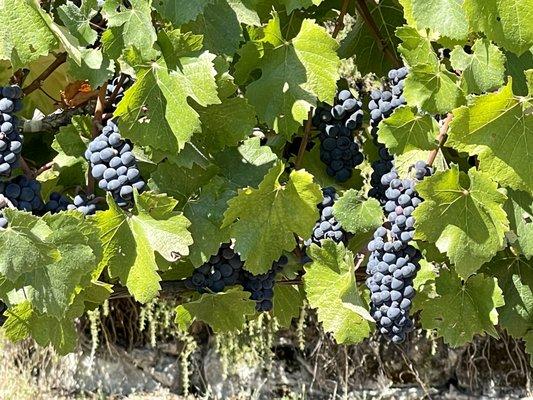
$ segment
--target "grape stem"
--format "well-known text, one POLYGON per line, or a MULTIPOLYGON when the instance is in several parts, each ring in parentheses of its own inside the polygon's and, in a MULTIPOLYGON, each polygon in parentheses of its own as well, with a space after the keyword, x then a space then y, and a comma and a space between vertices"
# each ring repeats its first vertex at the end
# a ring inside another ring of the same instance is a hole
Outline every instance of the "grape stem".
POLYGON ((302 164, 304 154, 306 149, 310 134, 311 133, 313 109, 312 106, 308 113, 308 117, 305 126, 304 131, 304 135, 300 144, 300 145, 295 163, 295 169, 297 170, 301 168, 301 162, 302 164))
MULTIPOLYGON (((92 123, 92 137, 95 138, 99 133, 101 128, 103 115, 106 104, 105 95, 106 95, 107 83, 104 83, 99 89, 96 103, 92 123)), ((95 183, 91 173, 91 169, 88 167, 87 180, 87 194, 93 194, 94 190, 95 183)))
POLYGON ((439 151, 443 146, 447 139, 447 132, 451 121, 453 117, 453 113, 448 113, 446 118, 443 121, 439 131, 439 135, 437 136, 438 146, 437 148, 431 151, 428 157, 427 165, 431 167, 432 166, 439 151))
POLYGON ((42 166, 35 172, 35 176, 37 176, 41 174, 43 172, 52 168, 55 162, 51 161, 42 166))
POLYGON ((67 52, 62 52, 57 55, 55 60, 36 78, 27 86, 23 90, 23 94, 27 95, 40 88, 43 82, 60 66, 67 60, 67 52))
POLYGON ((380 49, 389 60, 393 66, 400 67, 401 63, 396 56, 396 55, 387 44, 385 40, 382 37, 379 28, 375 22, 368 8, 365 0, 356 0, 355 4, 357 12, 364 22, 368 27, 372 35, 376 41, 380 49))
POLYGON ((32 170, 29 166, 25 159, 22 157, 20 157, 20 166, 27 178, 33 179, 34 177, 33 171, 32 170))
POLYGON ((121 74, 120 77, 120 78, 115 87, 112 93, 107 101, 106 106, 109 104, 112 104, 119 92, 127 77, 125 74, 121 74))
POLYGON ((336 21, 336 23, 331 37, 336 38, 341 30, 344 28, 344 16, 346 15, 348 6, 349 0, 343 0, 343 2, 341 8, 340 13, 336 21))

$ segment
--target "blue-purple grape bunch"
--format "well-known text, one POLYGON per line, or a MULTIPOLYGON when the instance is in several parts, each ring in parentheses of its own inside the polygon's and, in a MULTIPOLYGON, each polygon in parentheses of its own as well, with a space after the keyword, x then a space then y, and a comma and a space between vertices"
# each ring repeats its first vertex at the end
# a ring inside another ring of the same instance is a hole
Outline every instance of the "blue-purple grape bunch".
POLYGON ((0 176, 10 176, 13 170, 19 166, 20 154, 22 149, 23 139, 18 126, 19 122, 15 113, 21 110, 22 106, 21 98, 23 94, 21 88, 17 85, 0 87, 0 176))
POLYGON ((63 211, 69 211, 74 210, 80 212, 86 216, 95 214, 96 210, 96 203, 94 200, 94 196, 88 196, 81 194, 76 195, 72 201, 67 197, 57 192, 51 192, 49 201, 44 205, 44 210, 53 214, 63 211))
POLYGON ((373 90, 371 93, 371 99, 368 105, 370 113, 370 122, 372 139, 378 150, 379 159, 372 163, 372 171, 370 183, 372 187, 369 192, 369 196, 375 198, 384 204, 386 200, 384 191, 388 188, 388 183, 382 184, 382 177, 393 169, 393 158, 386 147, 378 141, 378 126, 381 121, 391 115, 396 108, 406 104, 403 94, 404 82, 408 72, 406 66, 398 69, 392 69, 388 74, 388 81, 385 87, 380 90, 373 90))
POLYGON ((236 285, 239 281, 241 275, 243 264, 239 254, 235 252, 230 243, 221 244, 219 251, 200 267, 196 268, 191 277, 187 278, 185 283, 188 288, 200 292, 198 293, 214 292, 216 293, 224 291, 225 287, 236 285))
POLYGON ((132 151, 133 146, 131 142, 122 138, 118 127, 115 120, 109 119, 99 135, 90 143, 85 153, 85 158, 91 163, 91 173, 97 182, 100 189, 110 192, 119 206, 124 207, 130 205, 133 199, 133 192, 136 188, 140 193, 145 187, 145 183, 137 166, 136 158, 132 151))
MULTIPOLYGON (((133 84, 133 80, 130 77, 126 76, 123 81, 119 89, 118 90, 116 95, 111 104, 109 104, 112 108, 113 111, 117 106, 124 96, 125 91, 133 84)), ((107 86, 106 91, 106 101, 108 101, 111 97, 118 85, 121 78, 117 76, 110 81, 107 86)))
MULTIPOLYGON (((380 332, 388 339, 396 343, 402 343, 409 331, 414 327, 409 315, 412 299, 415 294, 413 280, 420 267, 419 262, 421 258, 420 252, 410 244, 415 233, 413 212, 423 200, 414 189, 417 181, 409 179, 400 179, 395 169, 383 176, 382 183, 388 182, 388 187, 385 191, 386 202, 384 206, 387 216, 389 230, 384 226, 380 227, 375 231, 373 240, 368 244, 370 256, 366 271, 368 275, 366 283, 371 292, 371 313, 378 326, 380 332)), ((416 179, 421 179, 433 173, 432 168, 422 161, 418 161, 414 166, 416 179)))
POLYGON ((242 270, 239 283, 242 285, 244 290, 250 292, 250 299, 256 301, 256 310, 260 312, 266 312, 272 310, 273 306, 274 288, 277 273, 279 273, 288 262, 288 258, 286 256, 282 256, 279 260, 274 262, 271 269, 267 272, 263 274, 255 275, 246 270, 242 270))
POLYGON ((44 206, 40 196, 41 185, 37 180, 28 178, 24 175, 19 175, 8 181, 0 182, 0 194, 4 195, 12 204, 16 209, 31 212, 40 212, 44 206))
POLYGON ((337 221, 333 215, 333 206, 338 197, 338 195, 333 187, 328 187, 323 189, 322 188, 323 196, 323 201, 316 206, 320 212, 320 217, 314 227, 310 238, 305 241, 304 245, 308 247, 313 243, 320 245, 322 240, 329 238, 338 243, 342 242, 346 243, 347 239, 347 233, 342 228, 341 223, 337 221))
POLYGON ((354 131, 361 129, 363 122, 363 117, 362 102, 354 98, 350 90, 341 90, 336 97, 334 105, 321 104, 315 111, 312 121, 313 125, 320 130, 319 138, 320 142, 320 159, 326 166, 326 171, 329 176, 333 177, 339 182, 346 182, 352 175, 354 168, 363 162, 364 157, 360 150, 358 143, 354 140, 354 131))

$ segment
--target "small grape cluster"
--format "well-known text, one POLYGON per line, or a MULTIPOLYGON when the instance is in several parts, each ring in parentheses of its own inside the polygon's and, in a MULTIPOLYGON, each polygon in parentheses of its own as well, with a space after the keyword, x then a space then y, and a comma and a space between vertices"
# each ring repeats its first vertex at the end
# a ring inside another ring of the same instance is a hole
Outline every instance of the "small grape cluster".
POLYGON ((364 157, 360 150, 359 146, 354 140, 353 130, 361 129, 363 121, 363 113, 361 101, 355 99, 349 90, 343 90, 338 93, 335 103, 333 107, 323 104, 317 108, 314 114, 312 124, 320 130, 320 159, 327 166, 326 171, 328 175, 333 177, 339 182, 346 182, 351 176, 355 167, 362 163, 364 157))
POLYGON ((210 291, 215 293, 223 291, 228 286, 236 285, 239 281, 242 269, 243 263, 240 257, 231 246, 232 245, 227 243, 222 245, 216 255, 211 256, 209 260, 195 270, 190 278, 185 281, 186 286, 191 290, 195 290, 201 293, 205 293, 210 291))
POLYGON ((45 211, 49 212, 53 214, 63 211, 67 211, 74 210, 78 211, 85 215, 93 215, 96 211, 96 204, 92 195, 90 198, 83 194, 76 195, 72 201, 67 197, 57 192, 52 192, 50 195, 50 200, 46 203, 44 207, 45 211))
POLYGON ((282 256, 279 260, 274 262, 271 269, 267 272, 263 274, 255 275, 247 271, 243 270, 240 279, 240 283, 246 291, 250 292, 250 299, 256 301, 256 310, 260 312, 266 312, 272 310, 273 306, 274 288, 276 275, 279 273, 288 262, 287 256, 282 256))
MULTIPOLYGON (((409 317, 411 301, 415 293, 413 286, 413 280, 419 268, 420 252, 409 244, 413 238, 415 220, 412 213, 423 200, 415 190, 416 181, 408 179, 399 179, 398 173, 394 169, 382 177, 381 183, 387 187, 385 194, 387 201, 384 206, 390 226, 390 232, 384 227, 378 228, 374 234, 374 239, 368 244, 368 249, 371 253, 367 269, 368 278, 367 285, 371 292, 372 315, 378 325, 380 332, 395 343, 400 343, 404 341, 407 333, 411 330, 413 325, 409 317)), ((415 174, 418 180, 433 174, 433 169, 421 160, 415 164, 415 174)))
POLYGON ((0 175, 5 176, 10 176, 13 169, 17 168, 19 164, 20 154, 22 149, 23 137, 19 131, 18 124, 18 120, 14 113, 21 110, 22 106, 22 91, 20 87, 15 85, 0 88, 0 92, 1 96, 0 101, 0 175))
POLYGON ((0 194, 4 195, 11 203, 15 208, 29 212, 37 212, 41 211, 43 207, 43 203, 40 197, 40 191, 41 187, 40 183, 36 180, 28 178, 24 175, 14 177, 11 181, 0 182, 0 194))
POLYGON ((372 187, 369 192, 369 196, 375 198, 383 203, 386 201, 384 193, 388 185, 381 184, 381 178, 393 169, 393 158, 384 145, 378 142, 378 126, 381 121, 391 115, 396 108, 407 103, 403 95, 404 82, 409 70, 405 67, 389 71, 388 76, 389 82, 385 90, 373 90, 371 93, 371 99, 369 103, 371 132, 373 143, 377 146, 379 159, 372 163, 372 171, 370 183, 372 187))
POLYGON ((321 203, 319 203, 317 207, 320 212, 320 217, 313 229, 311 237, 304 242, 304 245, 308 247, 313 243, 320 245, 321 241, 324 239, 329 238, 338 243, 347 241, 347 234, 342 228, 341 224, 337 221, 333 215, 333 206, 338 197, 338 195, 333 187, 328 187, 323 189, 323 199, 321 203))
MULTIPOLYGON (((129 77, 125 76, 121 85, 118 89, 117 93, 115 97, 110 105, 113 111, 124 96, 124 92, 134 83, 129 77)), ((109 103, 109 100, 116 89, 120 81, 120 76, 119 76, 112 79, 108 84, 106 90, 106 102, 109 103)))
POLYGON ((123 140, 116 122, 110 119, 103 128, 101 134, 94 139, 89 145, 85 153, 85 157, 91 164, 91 174, 98 181, 98 185, 100 189, 110 192, 119 206, 124 207, 131 203, 133 196, 133 190, 136 189, 140 192, 144 189, 145 183, 142 179, 132 149, 133 145, 127 140, 123 140))

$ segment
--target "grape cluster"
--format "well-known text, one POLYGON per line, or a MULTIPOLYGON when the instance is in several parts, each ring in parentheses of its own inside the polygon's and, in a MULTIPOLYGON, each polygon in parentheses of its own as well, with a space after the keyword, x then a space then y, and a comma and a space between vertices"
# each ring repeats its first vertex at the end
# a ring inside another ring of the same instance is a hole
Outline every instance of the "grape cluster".
MULTIPOLYGON (((115 109, 124 96, 124 92, 133 84, 133 80, 126 76, 121 85, 113 101, 110 105, 114 109, 115 109)), ((108 84, 106 90, 106 101, 108 104, 108 101, 114 92, 118 85, 120 80, 120 76, 119 76, 112 79, 108 84)))
POLYGON ((30 179, 23 175, 21 175, 9 180, 11 181, 0 182, 0 194, 4 195, 12 204, 16 209, 32 212, 37 212, 41 211, 43 207, 43 203, 40 197, 40 183, 34 179, 30 179))
POLYGON ((98 185, 100 189, 110 192, 119 206, 124 207, 131 203, 133 196, 133 190, 143 191, 145 184, 141 177, 139 169, 137 168, 136 159, 132 151, 133 145, 127 140, 122 139, 119 129, 115 121, 110 119, 107 122, 100 135, 95 138, 89 145, 85 153, 85 157, 91 164, 91 174, 98 181, 98 185))
POLYGON ((359 148, 359 146, 354 140, 353 131, 361 128, 363 121, 363 113, 361 101, 355 99, 349 90, 343 90, 338 93, 333 107, 323 104, 317 108, 314 114, 312 124, 320 130, 320 159, 327 166, 326 171, 328 175, 333 177, 340 182, 346 182, 352 175, 353 169, 363 161, 364 157, 359 148))
POLYGON ((75 196, 73 201, 61 194, 53 191, 50 195, 50 200, 46 203, 44 207, 45 211, 49 212, 53 214, 63 211, 67 211, 74 210, 78 211, 85 215, 93 215, 96 211, 96 205, 92 197, 90 198, 83 194, 79 194, 75 196))
POLYGON ((195 290, 201 293, 212 292, 221 292, 228 286, 236 285, 239 281, 241 274, 243 263, 240 257, 229 244, 222 244, 217 254, 212 256, 209 260, 195 270, 190 278, 185 281, 186 286, 191 290, 195 290))
MULTIPOLYGON (((390 226, 390 232, 384 227, 378 228, 374 234, 374 239, 368 244, 368 249, 371 253, 367 269, 368 278, 367 285, 371 292, 372 315, 379 327, 380 332, 395 343, 403 342, 407 333, 411 330, 413 325, 409 317, 411 301, 415 293, 413 286, 413 280, 419 268, 420 252, 409 244, 414 235, 414 226, 415 220, 412 214, 415 209, 423 200, 415 190, 416 181, 408 179, 399 179, 398 173, 394 169, 382 177, 381 181, 384 186, 388 186, 384 193, 387 200, 384 206, 390 226)), ((421 160, 414 165, 417 181, 433 173, 433 169, 421 160)))
POLYGON ((393 158, 384 145, 378 142, 377 132, 379 123, 385 118, 391 115, 394 109, 407 103, 403 95, 404 82, 409 70, 405 67, 402 68, 389 71, 387 87, 382 90, 373 90, 371 93, 371 99, 369 103, 371 132, 373 142, 376 146, 378 150, 379 159, 372 163, 372 171, 370 183, 372 187, 369 192, 369 196, 375 198, 383 203, 386 201, 384 192, 389 184, 383 185, 381 181, 382 177, 393 169, 393 158))
POLYGON ((0 175, 5 176, 10 176, 13 169, 18 167, 20 155, 22 149, 23 137, 20 133, 18 127, 18 118, 13 114, 22 108, 22 91, 19 86, 14 85, 0 88, 1 97, 0 100, 0 175))
POLYGON ((334 188, 332 187, 323 188, 323 200, 317 207, 320 212, 320 218, 316 223, 313 229, 312 236, 303 243, 308 247, 313 243, 320 245, 322 239, 330 238, 338 243, 347 241, 346 233, 342 228, 341 224, 333 217, 333 206, 338 196, 334 188))
POLYGON ((278 261, 274 262, 271 269, 267 272, 263 274, 255 275, 247 271, 243 270, 240 279, 240 283, 246 291, 250 292, 250 299, 256 301, 256 310, 262 312, 270 311, 273 307, 273 303, 274 289, 276 274, 281 271, 288 261, 287 256, 282 256, 278 261))

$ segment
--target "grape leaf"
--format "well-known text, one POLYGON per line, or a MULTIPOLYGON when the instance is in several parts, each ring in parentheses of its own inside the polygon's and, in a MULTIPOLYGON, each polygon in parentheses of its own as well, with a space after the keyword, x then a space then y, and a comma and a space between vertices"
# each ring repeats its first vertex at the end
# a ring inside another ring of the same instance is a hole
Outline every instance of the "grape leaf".
MULTIPOLYGON (((131 214, 120 209, 110 197, 108 197, 109 210, 97 214, 96 222, 101 232, 101 238, 104 248, 104 257, 103 262, 108 265, 109 274, 113 278, 118 278, 127 287, 136 300, 144 303, 156 296, 160 288, 160 277, 157 272, 158 268, 155 259, 154 250, 171 262, 180 257, 188 255, 188 248, 192 243, 192 238, 187 228, 190 224, 186 218, 178 213, 153 211, 154 207, 153 202, 155 197, 146 193, 141 195, 136 195, 136 206, 131 214)), ((158 202, 170 203, 174 206, 178 203, 174 200, 170 200, 164 195, 158 195, 158 202)))
POLYGON ((187 22, 194 20, 201 13, 207 5, 212 3, 215 0, 198 0, 191 2, 188 0, 159 0, 154 3, 154 8, 165 18, 171 21, 173 25, 180 26, 187 22))
POLYGON ((421 321, 424 329, 435 329, 438 335, 443 337, 444 341, 452 347, 461 346, 472 340, 475 334, 487 333, 493 337, 498 338, 497 332, 494 326, 498 323, 498 313, 496 308, 504 305, 504 299, 502 295, 502 291, 498 286, 497 279, 481 274, 471 276, 464 283, 454 271, 440 269, 440 276, 436 278, 436 289, 438 296, 432 299, 428 299, 421 314, 421 321))
POLYGON ((335 52, 338 46, 335 40, 328 35, 325 29, 317 25, 310 20, 303 20, 299 34, 295 38, 274 49, 268 49, 261 61, 260 66, 262 74, 258 80, 248 85, 246 95, 250 103, 256 108, 259 118, 279 133, 289 138, 298 129, 306 118, 310 108, 315 105, 317 100, 332 102, 335 92, 336 82, 339 76, 337 68, 339 63, 339 59, 335 52))
POLYGON ((428 114, 420 115, 416 115, 413 109, 409 107, 400 107, 395 110, 391 116, 381 121, 378 127, 378 132, 379 142, 384 144, 392 154, 401 154, 409 151, 418 149, 423 150, 432 150, 437 148, 436 138, 439 132, 439 126, 436 120, 428 114))
POLYGON ((246 188, 239 192, 237 196, 229 201, 229 206, 224 215, 223 228, 231 225, 232 236, 236 241, 235 247, 245 262, 245 268, 254 274, 265 273, 271 268, 272 262, 278 259, 286 251, 291 252, 295 245, 293 233, 303 238, 307 236, 314 225, 318 215, 316 205, 322 200, 322 194, 319 186, 313 183, 312 175, 303 170, 291 172, 289 179, 285 185, 280 184, 279 180, 285 168, 284 164, 280 162, 271 169, 265 176, 258 189, 246 188))
POLYGON ((126 91, 124 97, 119 103, 114 115, 120 117, 121 133, 140 146, 148 146, 172 153, 177 152, 182 149, 193 133, 200 130, 199 114, 187 103, 188 96, 202 106, 219 103, 214 77, 215 73, 212 62, 214 56, 208 53, 204 53, 196 58, 182 58, 180 62, 183 69, 170 72, 162 60, 152 64, 151 68, 144 68, 138 73, 136 82, 126 91))
POLYGON ((382 46, 386 46, 394 52, 398 44, 399 40, 394 34, 396 27, 402 25, 404 21, 401 8, 392 0, 384 0, 377 2, 367 2, 369 11, 375 22, 384 43, 380 46, 375 39, 374 33, 364 21, 363 18, 357 18, 352 28, 341 42, 338 53, 341 58, 347 58, 355 55, 356 59, 357 69, 363 74, 372 72, 379 76, 386 75, 389 70, 395 67, 386 56, 382 46))
POLYGON ((81 80, 87 80, 93 88, 99 87, 114 75, 114 65, 108 57, 99 49, 81 49, 81 61, 79 65, 71 59, 68 62, 70 75, 74 78, 81 80))
POLYGON ((97 38, 97 32, 91 26, 91 20, 97 13, 97 0, 84 0, 80 6, 76 6, 73 2, 69 1, 57 8, 57 13, 60 19, 69 30, 78 40, 82 46, 93 45, 97 38))
POLYGON ((35 225, 39 223, 39 219, 28 213, 15 211, 7 209, 2 211, 9 221, 9 225, 0 235, 0 273, 10 280, 14 282, 23 274, 34 270, 43 266, 61 259, 61 255, 56 246, 46 242, 44 237, 33 229, 35 225))
POLYGON ((353 253, 345 249, 342 243, 336 245, 332 240, 326 239, 319 248, 315 243, 309 249, 308 253, 313 262, 305 268, 304 285, 310 307, 317 309, 318 319, 322 324, 325 331, 330 332, 338 343, 347 344, 360 342, 369 335, 371 328, 367 319, 371 318, 366 310, 366 305, 358 291, 355 280, 355 270, 353 253))
POLYGON ((321 4, 324 0, 280 0, 280 1, 284 6, 285 4, 287 14, 289 14, 296 9, 304 9, 313 6, 313 5, 317 6, 321 4))
MULTIPOLYGON (((523 255, 528 259, 533 256, 533 196, 527 192, 508 190, 508 199, 504 206, 504 208, 510 221, 510 228, 512 232, 508 232, 508 237, 512 234, 516 234, 516 240, 523 255)), ((513 238, 507 238, 511 241, 514 241, 513 238)))
POLYGON ((528 160, 533 152, 533 115, 527 111, 528 106, 512 94, 512 83, 510 82, 498 92, 476 97, 469 106, 461 107, 453 111, 454 117, 450 125, 447 144, 461 151, 465 151, 471 154, 483 154, 480 158, 480 169, 488 173, 498 182, 504 186, 509 186, 515 189, 526 189, 533 192, 533 163, 523 161, 528 160), (493 157, 498 159, 490 161, 493 157))
POLYGON ((36 0, 29 1, 25 0, 11 0, 8 2, 4 1, 0 3, 0 24, 2 27, 2 36, 0 40, 0 59, 5 60, 10 60, 14 70, 24 67, 43 56, 47 55, 50 51, 58 46, 58 42, 43 17, 44 12, 40 8, 36 0))
POLYGON ((275 285, 274 287, 273 308, 272 313, 280 325, 287 328, 291 326, 292 320, 300 315, 300 307, 303 306, 302 296, 297 285, 275 285))
POLYGON ((456 70, 463 71, 461 78, 461 84, 465 89, 467 93, 475 93, 480 94, 501 86, 504 82, 505 65, 505 57, 498 47, 492 44, 487 39, 477 39, 472 48, 472 54, 469 54, 464 51, 462 46, 455 46, 450 56, 450 60, 452 67, 456 70))
POLYGON ((533 264, 522 257, 518 257, 509 252, 501 252, 493 260, 484 267, 484 270, 498 278, 499 285, 502 289, 506 304, 499 308, 500 324, 513 336, 519 338, 525 335, 527 331, 533 329, 533 264))
POLYGON ((437 56, 433 50, 432 44, 430 38, 427 36, 422 36, 423 32, 417 31, 416 29, 409 26, 401 26, 396 31, 396 35, 403 41, 398 45, 398 49, 406 61, 407 65, 412 66, 419 64, 439 65, 437 56))
POLYGON ((221 243, 229 241, 229 228, 221 229, 224 213, 227 208, 227 202, 237 194, 232 190, 228 189, 223 179, 219 177, 215 177, 211 182, 203 187, 198 198, 188 201, 184 209, 184 214, 191 222, 191 227, 190 229, 194 243, 190 248, 190 253, 189 258, 196 268, 208 260, 211 255, 216 254, 219 248, 221 243))
POLYGON ((506 64, 505 63, 506 75, 510 75, 512 78, 512 87, 514 95, 525 96, 528 94, 528 87, 526 77, 527 70, 531 70, 533 67, 533 53, 530 51, 526 51, 519 57, 510 52, 505 52, 506 64))
POLYGON ((533 44, 533 3, 529 0, 464 0, 463 8, 465 10, 471 26, 475 30, 481 31, 491 40, 511 51, 519 55, 529 49, 533 44))
POLYGON ((428 28, 438 32, 451 39, 458 40, 466 40, 469 32, 468 22, 464 11, 462 8, 462 0, 412 0, 412 14, 416 21, 418 29, 428 28))
POLYGON ((108 28, 121 27, 121 37, 125 47, 132 46, 136 48, 145 60, 150 60, 156 53, 152 46, 157 38, 155 29, 152 23, 151 12, 151 8, 152 0, 129 0, 130 6, 126 7, 117 0, 109 0, 104 3, 102 11, 107 20, 108 28))
POLYGON ((373 199, 362 200, 355 189, 350 189, 343 194, 335 203, 333 207, 334 216, 341 224, 344 229, 356 235, 374 230, 378 227, 382 225, 383 219, 383 215, 381 207, 378 201, 373 199))
POLYGON ((236 287, 229 290, 223 293, 208 293, 204 294, 197 300, 179 305, 176 310, 176 321, 182 329, 186 329, 188 323, 194 319, 200 320, 210 325, 215 332, 224 332, 240 330, 242 329, 246 320, 246 315, 253 315, 255 312, 255 302, 249 299, 249 293, 245 292, 241 289, 236 287))
POLYGON ((488 261, 504 246, 504 235, 509 225, 506 214, 502 207, 506 197, 497 190, 497 186, 486 174, 477 171, 473 168, 468 171, 468 175, 460 171, 454 164, 449 171, 437 172, 434 176, 426 178, 417 184, 417 190, 425 201, 417 207, 414 213, 416 220, 415 238, 435 243, 441 252, 446 252, 461 277, 466 278, 471 274, 478 270, 483 263, 488 261))
POLYGON ((458 79, 456 75, 446 70, 444 65, 418 64, 411 67, 408 75, 405 81, 404 95, 409 105, 415 105, 422 110, 432 114, 444 114, 456 107, 460 106, 466 102, 464 94, 458 85, 458 79))

